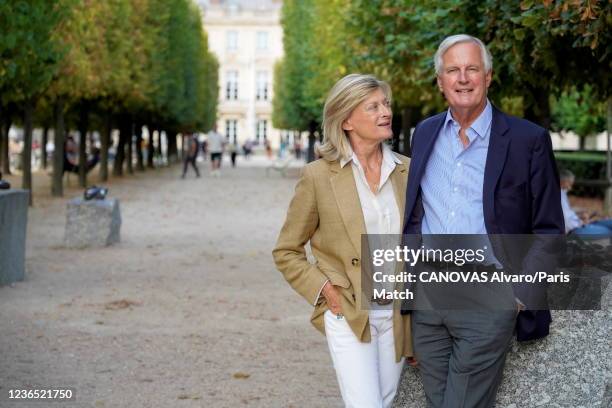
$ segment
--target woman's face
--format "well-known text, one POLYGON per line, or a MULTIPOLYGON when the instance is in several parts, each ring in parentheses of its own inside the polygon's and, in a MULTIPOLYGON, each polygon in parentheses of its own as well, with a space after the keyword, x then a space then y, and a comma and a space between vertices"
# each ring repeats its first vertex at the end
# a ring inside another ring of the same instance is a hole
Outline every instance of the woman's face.
POLYGON ((391 127, 392 113, 389 100, 380 88, 374 91, 352 111, 350 115, 343 124, 343 129, 348 132, 351 138, 356 137, 365 141, 381 142, 393 136, 391 127))

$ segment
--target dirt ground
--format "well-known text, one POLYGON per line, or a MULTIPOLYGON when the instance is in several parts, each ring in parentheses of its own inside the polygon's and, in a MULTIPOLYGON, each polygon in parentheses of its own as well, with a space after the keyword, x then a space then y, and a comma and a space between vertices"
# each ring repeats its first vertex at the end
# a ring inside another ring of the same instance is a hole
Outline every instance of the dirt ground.
MULTIPOLYGON (((26 258, 26 280, 0 289, 0 407, 8 407, 324 407, 342 406, 325 339, 309 323, 310 306, 291 289, 273 265, 271 253, 297 178, 283 178, 275 172, 266 178, 263 160, 254 160, 250 164, 240 163, 238 169, 225 168, 221 178, 211 178, 207 171, 199 180, 191 172, 186 180, 179 180, 179 166, 129 176, 109 182, 111 196, 120 200, 122 218, 121 243, 108 248, 79 250, 66 249, 63 245, 66 200, 79 194, 74 176, 64 199, 51 198, 48 193, 49 177, 43 173, 35 175, 35 206, 29 210, 26 258), (42 388, 74 387, 77 396, 75 402, 10 402, 7 396, 10 388, 42 388)), ((21 184, 17 177, 10 177, 15 187, 21 184)))

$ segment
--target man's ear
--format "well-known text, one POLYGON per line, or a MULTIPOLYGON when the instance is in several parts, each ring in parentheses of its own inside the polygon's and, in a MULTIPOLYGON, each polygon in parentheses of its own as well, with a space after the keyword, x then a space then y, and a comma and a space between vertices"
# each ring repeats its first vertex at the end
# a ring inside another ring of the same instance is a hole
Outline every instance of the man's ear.
POLYGON ((492 79, 492 70, 490 70, 486 75, 486 85, 487 89, 488 89, 491 83, 492 79))
POLYGON ((442 82, 439 75, 436 76, 436 81, 440 92, 443 93, 443 91, 442 82))

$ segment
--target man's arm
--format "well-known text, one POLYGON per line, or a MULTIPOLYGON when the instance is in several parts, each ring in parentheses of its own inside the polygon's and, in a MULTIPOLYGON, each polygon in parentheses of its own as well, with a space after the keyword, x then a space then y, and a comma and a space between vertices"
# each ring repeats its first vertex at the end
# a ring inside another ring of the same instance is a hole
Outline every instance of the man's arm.
MULTIPOLYGON (((524 214, 532 219, 530 234, 534 234, 531 246, 522 263, 522 273, 528 275, 534 275, 539 271, 552 272, 555 267, 555 254, 558 250, 559 238, 564 235, 565 229, 560 197, 560 185, 549 133, 544 130, 536 137, 533 144, 530 165, 531 214, 524 214)), ((527 309, 536 310, 547 308, 546 299, 546 285, 542 284, 522 282, 514 285, 515 296, 525 305, 527 309)))

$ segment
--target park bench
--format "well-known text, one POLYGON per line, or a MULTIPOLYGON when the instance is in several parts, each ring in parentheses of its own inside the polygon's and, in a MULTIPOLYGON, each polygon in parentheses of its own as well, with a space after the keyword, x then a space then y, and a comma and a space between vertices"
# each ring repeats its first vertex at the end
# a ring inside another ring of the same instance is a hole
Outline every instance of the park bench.
POLYGON ((268 177, 271 170, 279 172, 283 177, 286 177, 289 166, 293 160, 289 155, 288 157, 284 158, 280 158, 276 160, 267 167, 266 168, 266 176, 268 177))

